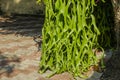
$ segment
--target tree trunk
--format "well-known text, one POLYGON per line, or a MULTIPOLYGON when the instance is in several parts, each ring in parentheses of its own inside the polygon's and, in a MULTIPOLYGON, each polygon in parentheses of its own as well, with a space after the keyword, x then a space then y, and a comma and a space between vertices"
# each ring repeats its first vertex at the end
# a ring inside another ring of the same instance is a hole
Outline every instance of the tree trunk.
POLYGON ((117 46, 116 44, 117 51, 120 51, 120 0, 112 0, 112 2, 114 10, 115 18, 114 17, 115 21, 114 19, 115 23, 115 30, 116 34, 117 46))

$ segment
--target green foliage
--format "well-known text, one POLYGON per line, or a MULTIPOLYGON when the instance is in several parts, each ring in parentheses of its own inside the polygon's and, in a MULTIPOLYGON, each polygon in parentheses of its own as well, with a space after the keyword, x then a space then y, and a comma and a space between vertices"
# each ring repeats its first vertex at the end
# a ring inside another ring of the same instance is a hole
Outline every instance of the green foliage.
POLYGON ((46 71, 48 69, 52 70, 55 73, 61 73, 67 71, 71 73, 75 76, 78 76, 83 77, 83 73, 87 71, 90 67, 90 66, 95 65, 98 63, 98 60, 95 53, 94 51, 93 53, 93 49, 95 49, 99 47, 98 42, 98 35, 100 35, 99 29, 97 28, 96 24, 96 20, 93 13, 94 11, 94 6, 96 6, 95 0, 45 0, 46 10, 44 28, 43 26, 42 32, 42 36, 43 40, 42 45, 42 54, 40 64, 40 72, 42 73, 46 71))

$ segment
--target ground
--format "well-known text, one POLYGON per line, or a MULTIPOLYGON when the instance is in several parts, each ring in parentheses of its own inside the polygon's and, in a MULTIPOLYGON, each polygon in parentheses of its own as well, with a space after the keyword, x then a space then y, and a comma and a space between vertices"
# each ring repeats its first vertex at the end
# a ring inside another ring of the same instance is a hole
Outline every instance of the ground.
POLYGON ((113 53, 113 55, 111 59, 107 62, 105 71, 104 72, 101 78, 101 80, 120 80, 120 52, 115 53, 117 52, 113 53))
MULTIPOLYGON (((37 49, 42 45, 38 45, 38 42, 34 39, 38 38, 34 36, 41 36, 41 32, 42 26, 44 22, 44 18, 42 17, 20 16, 13 16, 15 17, 7 18, 0 17, 0 80, 74 80, 73 76, 66 72, 62 74, 55 75, 49 79, 44 77, 48 74, 49 74, 49 70, 46 74, 41 75, 38 73, 39 67, 39 63, 41 54, 41 50, 37 49)), ((115 55, 114 54, 110 61, 108 62, 105 70, 102 75, 101 80, 120 80, 120 76, 119 78, 120 72, 120 64, 119 66, 120 59, 118 54, 115 55)), ((79 78, 78 78, 77 80, 83 80, 79 78)), ((86 79, 89 80, 94 80, 92 79, 86 79)))

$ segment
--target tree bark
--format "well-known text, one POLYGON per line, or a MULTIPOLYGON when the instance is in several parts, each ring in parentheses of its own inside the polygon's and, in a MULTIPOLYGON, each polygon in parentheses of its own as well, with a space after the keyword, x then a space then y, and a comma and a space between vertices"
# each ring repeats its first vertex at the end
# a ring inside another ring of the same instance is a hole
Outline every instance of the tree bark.
POLYGON ((116 37, 117 43, 116 47, 117 51, 120 51, 120 0, 111 0, 113 5, 114 12, 115 16, 114 19, 115 23, 115 27, 116 37))

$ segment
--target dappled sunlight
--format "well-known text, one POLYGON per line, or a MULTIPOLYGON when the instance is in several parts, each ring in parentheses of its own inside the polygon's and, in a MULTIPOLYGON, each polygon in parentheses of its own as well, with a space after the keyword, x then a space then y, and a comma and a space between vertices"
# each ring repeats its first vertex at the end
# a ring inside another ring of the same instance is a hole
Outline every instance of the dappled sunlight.
POLYGON ((39 34, 41 34, 42 27, 44 22, 44 18, 42 18, 38 16, 28 16, 30 15, 26 16, 27 15, 23 16, 19 16, 7 17, 0 17, 0 34, 5 34, 3 35, 9 34, 13 34, 18 35, 31 37, 35 36, 39 34))
POLYGON ((18 4, 22 1, 20 0, 14 0, 15 3, 18 4))
POLYGON ((8 10, 10 6, 10 5, 9 1, 6 5, 6 8, 4 9, 8 10))
POLYGON ((42 13, 40 12, 43 12, 44 8, 43 4, 38 4, 40 5, 36 4, 36 0, 30 0, 32 1, 26 0, 1 0, 0 2, 2 3, 1 6, 1 10, 5 13, 9 15, 14 14, 12 13, 19 14, 34 14, 32 15, 37 14, 37 15, 42 13))
POLYGON ((0 22, 14 22, 16 20, 11 19, 8 17, 4 17, 0 16, 0 22))

